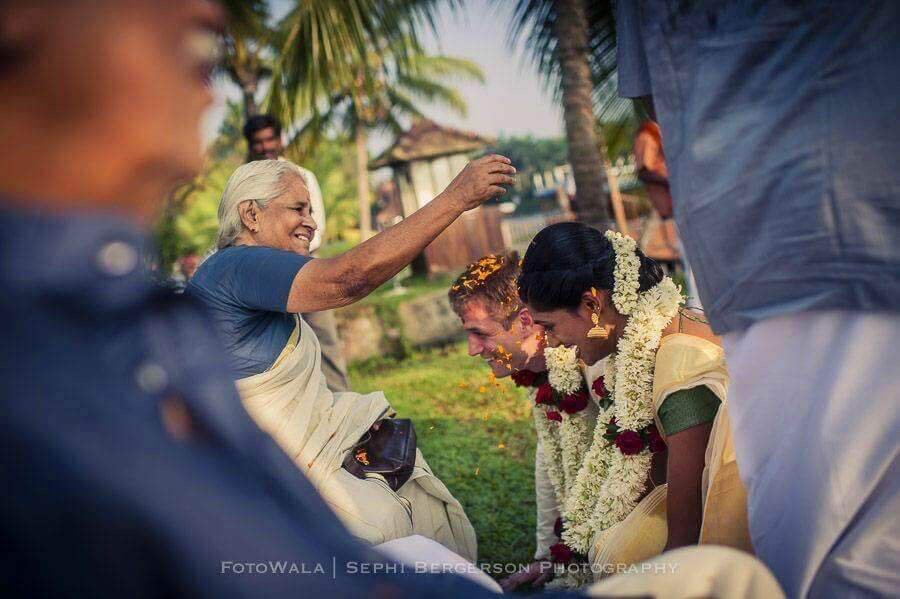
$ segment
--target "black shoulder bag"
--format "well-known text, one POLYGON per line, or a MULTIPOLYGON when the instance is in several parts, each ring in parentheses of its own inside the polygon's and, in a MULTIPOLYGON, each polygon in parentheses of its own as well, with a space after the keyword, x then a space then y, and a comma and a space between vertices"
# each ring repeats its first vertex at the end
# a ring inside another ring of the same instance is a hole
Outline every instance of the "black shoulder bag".
POLYGON ((385 419, 380 421, 378 430, 369 430, 347 455, 342 464, 345 469, 355 476, 362 479, 366 478, 366 474, 379 474, 385 479, 392 490, 397 491, 412 475, 416 459, 416 434, 412 421, 408 419, 385 419))

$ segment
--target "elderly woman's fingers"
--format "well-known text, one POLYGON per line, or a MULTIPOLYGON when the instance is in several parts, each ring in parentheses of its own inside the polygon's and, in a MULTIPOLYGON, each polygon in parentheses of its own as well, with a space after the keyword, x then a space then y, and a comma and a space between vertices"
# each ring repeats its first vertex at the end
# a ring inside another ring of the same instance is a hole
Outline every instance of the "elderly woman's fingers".
POLYGON ((513 177, 508 175, 498 174, 494 174, 491 179, 491 183, 497 185, 514 185, 517 180, 513 177))
POLYGON ((498 154, 490 154, 478 159, 478 161, 491 162, 503 162, 511 165, 511 161, 508 157, 498 154))
POLYGON ((515 174, 517 171, 515 167, 510 164, 501 162, 495 162, 490 164, 490 172, 494 173, 498 173, 515 174))

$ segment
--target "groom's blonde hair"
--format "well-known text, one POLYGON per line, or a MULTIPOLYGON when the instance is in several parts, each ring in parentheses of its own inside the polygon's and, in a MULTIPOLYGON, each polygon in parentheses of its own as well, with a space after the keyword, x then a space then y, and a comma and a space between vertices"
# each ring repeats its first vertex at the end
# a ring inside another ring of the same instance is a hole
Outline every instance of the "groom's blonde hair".
POLYGON ((452 285, 448 294, 451 305, 459 317, 472 300, 480 300, 491 315, 502 323, 504 328, 508 328, 523 306, 518 294, 517 279, 520 273, 520 263, 518 255, 514 251, 506 254, 490 254, 467 266, 465 270, 452 285))

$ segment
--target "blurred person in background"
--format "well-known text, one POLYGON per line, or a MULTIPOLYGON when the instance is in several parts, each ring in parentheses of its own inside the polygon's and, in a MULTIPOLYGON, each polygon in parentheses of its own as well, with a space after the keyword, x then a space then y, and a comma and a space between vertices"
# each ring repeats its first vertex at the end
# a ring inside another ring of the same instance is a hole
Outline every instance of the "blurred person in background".
POLYGON ((658 124, 649 120, 641 124, 634 138, 633 148, 638 179, 642 182, 653 207, 661 219, 666 234, 664 238, 675 247, 675 253, 679 254, 684 273, 687 297, 686 307, 694 309, 702 309, 692 271, 676 228, 674 228, 672 199, 661 135, 658 124))
MULTIPOLYGON (((334 392, 349 391, 350 387, 347 372, 347 368, 335 317, 332 310, 302 313, 303 320, 313 329, 320 343, 322 358, 321 366, 329 388, 334 392)), ((244 125, 243 132, 248 145, 248 162, 258 160, 282 158, 284 150, 282 138, 282 125, 278 119, 268 114, 251 116, 244 125)), ((309 248, 310 255, 315 257, 324 237, 326 226, 326 214, 322 193, 314 173, 298 165, 309 193, 311 214, 317 226, 309 248)))
POLYGON ((207 83, 215 61, 222 16, 214 4, 201 0, 24 0, 0 2, 0 133, 17 149, 0 159, 0 287, 0 305, 8 320, 0 344, 2 417, 0 448, 5 456, 0 476, 5 491, 0 507, 0 527, 9 556, 0 567, 4 589, 18 594, 105 597, 200 596, 477 596, 485 591, 457 576, 347 575, 341 564, 385 561, 351 537, 276 443, 255 425, 241 405, 212 322, 197 303, 152 284, 140 269, 140 257, 163 197, 179 183, 195 175, 201 165, 199 118, 212 99, 207 83), (328 573, 308 575, 242 575, 233 566, 272 560, 312 570, 318 563, 328 573))
POLYGON ((694 272, 706 315, 725 348, 730 377, 729 408, 740 474, 747 488, 750 533, 756 553, 770 566, 790 596, 894 596, 900 589, 900 411, 896 408, 900 376, 894 347, 900 332, 900 174, 895 158, 900 152, 899 3, 834 0, 828 3, 744 0, 725 2, 671 2, 667 0, 617 2, 618 82, 620 96, 644 100, 661 129, 677 224, 694 272))

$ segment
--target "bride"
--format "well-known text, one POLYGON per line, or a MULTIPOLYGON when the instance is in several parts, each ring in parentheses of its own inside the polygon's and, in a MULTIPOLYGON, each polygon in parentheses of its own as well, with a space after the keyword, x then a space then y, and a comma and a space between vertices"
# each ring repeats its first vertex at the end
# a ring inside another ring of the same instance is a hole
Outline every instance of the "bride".
MULTIPOLYGON (((605 234, 579 223, 560 223, 543 229, 530 244, 523 261, 518 289, 534 320, 547 331, 547 364, 554 393, 539 404, 546 417, 537 420, 538 432, 551 447, 555 446, 556 467, 548 467, 563 509, 561 537, 565 553, 587 556, 597 578, 666 550, 702 542, 751 550, 747 533, 745 495, 739 479, 727 421, 726 396, 728 377, 721 347, 707 327, 681 309, 681 292, 654 261, 642 255, 632 239, 610 231, 605 234), (588 426, 577 401, 571 398, 590 393, 600 410, 595 426, 588 426), (587 376, 587 386, 578 371, 579 362, 587 376)), ((562 584, 584 584, 583 579, 566 580, 562 584)))

